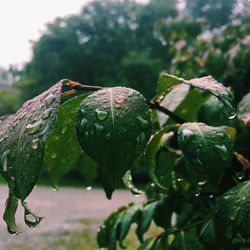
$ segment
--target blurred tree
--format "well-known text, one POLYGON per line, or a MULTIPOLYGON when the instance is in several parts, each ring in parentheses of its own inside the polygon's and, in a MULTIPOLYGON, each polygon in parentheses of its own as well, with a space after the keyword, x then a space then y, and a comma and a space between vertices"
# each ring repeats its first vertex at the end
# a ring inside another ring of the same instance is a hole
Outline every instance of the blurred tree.
POLYGON ((187 10, 191 15, 194 19, 201 18, 203 18, 207 20, 210 27, 213 28, 219 27, 227 23, 230 19, 233 13, 234 6, 236 2, 236 0, 186 0, 186 6, 187 10))
POLYGON ((17 84, 23 91, 23 98, 27 99, 39 93, 62 78, 67 78, 74 79, 83 83, 96 84, 106 86, 119 84, 136 88, 148 97, 153 95, 153 86, 157 80, 159 71, 165 68, 168 56, 164 47, 162 47, 160 42, 154 39, 153 29, 155 24, 158 19, 176 15, 175 1, 159 1, 153 0, 146 5, 141 5, 131 0, 123 0, 119 1, 109 0, 105 1, 95 0, 86 5, 82 10, 80 15, 76 15, 65 18, 59 18, 47 26, 47 30, 38 41, 33 43, 33 56, 31 61, 26 65, 24 75, 21 80, 17 84), (143 77, 138 73, 136 73, 136 68, 147 69, 147 77, 143 77))

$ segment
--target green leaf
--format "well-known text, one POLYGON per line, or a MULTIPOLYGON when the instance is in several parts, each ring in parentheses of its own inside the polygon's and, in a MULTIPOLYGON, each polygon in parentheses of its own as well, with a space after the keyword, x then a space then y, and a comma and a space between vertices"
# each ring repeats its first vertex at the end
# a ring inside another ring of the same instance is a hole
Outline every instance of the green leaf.
POLYGON ((246 124, 244 125, 249 125, 250 123, 250 93, 248 93, 248 94, 244 96, 240 102, 237 107, 237 114, 240 119, 246 124))
POLYGON ((157 178, 155 173, 156 167, 156 156, 161 146, 161 141, 164 134, 168 132, 177 128, 177 125, 170 125, 161 129, 154 134, 151 138, 147 146, 145 153, 145 161, 147 170, 153 182, 159 187, 163 189, 165 189, 166 188, 162 186, 157 178))
POLYGON ((152 237, 145 240, 145 241, 141 243, 137 250, 148 250, 152 241, 154 240, 154 237, 152 237))
POLYGON ((9 196, 6 202, 6 208, 4 213, 3 218, 7 225, 7 229, 10 234, 15 235, 19 233, 19 231, 16 224, 15 219, 15 215, 17 210, 18 204, 18 198, 13 195, 12 191, 10 191, 9 196))
POLYGON ((108 198, 111 198, 113 192, 120 184, 124 175, 143 151, 151 134, 151 123, 150 116, 146 102, 142 95, 136 91, 132 89, 120 87, 114 87, 101 90, 89 95, 81 104, 78 110, 76 129, 79 142, 85 152, 93 159, 97 162, 97 168, 98 176, 103 186, 108 198))
POLYGON ((200 243, 197 238, 193 233, 192 231, 191 233, 189 232, 182 231, 176 235, 171 245, 171 250, 202 250, 204 249, 202 245, 200 243))
POLYGON ((40 95, 26 102, 17 112, 12 118, 1 139, 0 149, 1 161, 1 172, 8 183, 11 183, 14 193, 19 199, 24 200, 29 194, 38 180, 42 166, 42 162, 44 153, 44 147, 46 140, 54 125, 57 113, 60 106, 62 87, 62 82, 59 82, 48 90, 40 95))
POLYGON ((139 240, 142 242, 143 242, 143 236, 144 234, 148 229, 151 223, 152 219, 153 218, 156 207, 158 205, 158 201, 154 201, 147 204, 143 207, 139 215, 137 222, 138 228, 137 226, 136 233, 137 235, 139 240))
POLYGON ((238 233, 242 230, 249 231, 249 229, 245 223, 248 219, 250 210, 250 180, 245 182, 241 183, 230 189, 218 200, 216 213, 215 214, 216 236, 223 239, 233 237, 234 234, 238 233))
POLYGON ((200 107, 198 114, 198 120, 202 122, 212 126, 216 126, 229 125, 229 124, 230 118, 229 120, 228 115, 224 107, 223 103, 220 102, 216 97, 212 96, 200 107))
POLYGON ((127 208, 124 212, 120 221, 120 228, 119 241, 122 242, 126 237, 128 233, 132 223, 134 222, 135 217, 137 214, 140 208, 138 205, 131 204, 131 205, 127 207, 127 208))
POLYGON ((67 174, 71 170, 74 168, 78 160, 83 153, 77 139, 75 130, 76 114, 77 109, 82 101, 86 98, 87 94, 84 94, 73 98, 63 103, 59 110, 57 117, 56 122, 53 129, 46 142, 45 147, 44 159, 44 163, 48 170, 50 176, 53 181, 57 183, 59 179, 67 174))
POLYGON ((157 94, 160 96, 164 95, 170 91, 175 85, 182 83, 210 92, 211 94, 215 96, 224 104, 228 114, 231 117, 235 116, 235 111, 232 105, 233 100, 233 96, 230 90, 229 89, 218 82, 210 76, 208 76, 200 78, 195 78, 190 80, 186 80, 166 73, 162 73, 160 76, 157 87, 157 94))
POLYGON ((38 96, 26 102, 17 112, 2 123, 0 135, 0 170, 3 176, 8 183, 10 192, 10 195, 8 201, 10 205, 6 207, 5 214, 5 220, 9 229, 15 231, 15 226, 10 226, 14 220, 13 218, 9 219, 9 214, 14 217, 15 215, 13 208, 18 203, 14 203, 15 199, 20 199, 25 210, 25 221, 28 226, 35 226, 40 222, 41 218, 32 213, 24 201, 26 197, 30 194, 38 179, 42 168, 45 144, 48 137, 54 127, 58 111, 62 101, 62 97, 66 94, 70 97, 69 94, 73 94, 77 91, 71 89, 75 84, 68 80, 62 80, 38 96))
POLYGON ((179 128, 178 133, 178 141, 179 145, 185 156, 190 162, 193 165, 202 173, 208 175, 208 177, 215 185, 219 182, 226 167, 230 165, 233 154, 233 144, 226 130, 222 127, 212 127, 207 125, 203 123, 185 123, 179 128))

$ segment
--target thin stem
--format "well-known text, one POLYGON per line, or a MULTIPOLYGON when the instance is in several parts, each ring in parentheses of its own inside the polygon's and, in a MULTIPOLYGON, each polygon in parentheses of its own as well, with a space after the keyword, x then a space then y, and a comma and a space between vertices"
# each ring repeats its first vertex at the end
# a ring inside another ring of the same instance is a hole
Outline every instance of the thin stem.
MULTIPOLYGON (((162 112, 170 117, 176 121, 176 122, 181 124, 186 122, 187 121, 173 112, 162 106, 161 106, 156 102, 152 102, 148 100, 147 103, 148 106, 152 109, 156 109, 162 112)), ((84 85, 77 82, 75 82, 68 80, 68 82, 67 82, 71 87, 71 88, 75 90, 88 91, 95 91, 99 90, 104 89, 104 87, 87 85, 84 85)))
POLYGON ((147 101, 148 106, 153 109, 156 109, 162 112, 170 117, 176 121, 176 122, 181 124, 187 122, 187 121, 173 112, 166 108, 160 105, 156 102, 147 101))

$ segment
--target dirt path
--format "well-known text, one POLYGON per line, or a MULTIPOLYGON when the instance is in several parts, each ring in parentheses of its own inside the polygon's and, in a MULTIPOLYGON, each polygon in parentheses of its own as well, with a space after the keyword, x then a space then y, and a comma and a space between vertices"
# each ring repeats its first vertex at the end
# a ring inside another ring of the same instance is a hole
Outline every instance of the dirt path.
MULTIPOLYGON (((136 197, 126 191, 119 190, 115 192, 111 201, 107 200, 103 191, 98 189, 89 191, 83 189, 73 188, 62 188, 58 191, 54 191, 52 188, 42 187, 36 187, 27 200, 29 206, 38 216, 45 216, 40 225, 32 229, 26 227, 23 220, 23 210, 21 205, 17 213, 17 223, 21 229, 22 233, 16 236, 11 236, 7 233, 4 221, 0 218, 0 249, 3 250, 10 249, 17 250, 11 246, 21 244, 24 240, 31 247, 24 249, 42 249, 34 245, 41 235, 54 235, 62 234, 66 231, 79 231, 84 229, 84 224, 79 222, 82 220, 99 221, 103 219, 118 207, 129 203, 130 202, 140 202, 145 198, 142 196, 136 197)), ((8 192, 6 186, 0 186, 0 213, 2 217, 5 206, 5 202, 8 192)))

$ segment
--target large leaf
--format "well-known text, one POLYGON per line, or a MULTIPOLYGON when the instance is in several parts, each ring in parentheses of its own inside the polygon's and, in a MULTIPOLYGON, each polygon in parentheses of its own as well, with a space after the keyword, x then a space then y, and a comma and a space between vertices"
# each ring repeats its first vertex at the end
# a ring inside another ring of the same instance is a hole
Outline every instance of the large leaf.
POLYGON ((212 127, 207 125, 203 123, 185 123, 179 128, 178 135, 178 139, 179 145, 183 152, 185 156, 190 162, 192 165, 196 166, 198 170, 204 174, 208 175, 208 177, 214 184, 218 183, 226 167, 228 167, 231 161, 233 153, 233 144, 229 136, 227 131, 222 127, 212 127))
POLYGON ((208 76, 200 78, 195 78, 190 80, 186 80, 166 73, 162 73, 160 76, 157 87, 157 95, 162 96, 169 92, 172 88, 181 83, 182 83, 205 90, 209 92, 213 95, 215 96, 224 104, 228 114, 231 117, 235 116, 235 111, 232 105, 233 100, 233 96, 230 90, 222 84, 218 82, 210 76, 208 76))
POLYGON ((113 88, 109 88, 98 91, 88 96, 81 104, 78 111, 77 122, 76 127, 78 139, 84 151, 93 159, 97 162, 97 171, 101 182, 106 192, 107 197, 110 198, 114 189, 120 185, 123 176, 132 165, 133 162, 137 159, 144 149, 151 134, 151 123, 150 116, 146 102, 142 95, 136 91, 128 88, 118 87, 113 88))
POLYGON ((54 126, 59 108, 61 104, 61 97, 65 95, 75 93, 75 91, 71 88, 80 85, 67 80, 62 80, 40 95, 28 101, 13 115, 9 118, 7 120, 2 127, 1 135, 0 154, 0 170, 3 176, 8 183, 9 187, 9 198, 5 213, 5 220, 10 230, 10 227, 13 234, 16 229, 14 217, 16 213, 8 211, 14 206, 13 200, 20 199, 25 210, 25 221, 28 226, 33 227, 39 223, 41 218, 32 213, 24 200, 30 193, 35 185, 39 177, 43 162, 44 150, 46 141, 54 126))
POLYGON ((57 183, 60 178, 65 175, 71 170, 75 167, 78 160, 83 153, 76 136, 75 128, 76 116, 77 110, 81 102, 88 96, 84 94, 73 98, 63 103, 59 110, 55 125, 53 129, 46 142, 45 148, 44 161, 45 165, 48 169, 50 175, 53 181, 57 183))
POLYGON ((159 150, 160 149, 163 135, 168 132, 177 128, 179 126, 175 125, 170 125, 161 129, 154 134, 151 138, 147 146, 145 153, 145 161, 148 173, 154 183, 161 188, 166 189, 160 183, 155 173, 156 168, 157 164, 156 159, 157 153, 159 150))
POLYGON ((248 93, 248 94, 244 96, 238 105, 237 110, 237 114, 240 119, 243 120, 246 125, 250 124, 250 93, 248 93))
POLYGON ((136 233, 140 241, 143 242, 143 236, 144 234, 148 229, 150 225, 153 218, 156 207, 158 205, 158 201, 154 201, 147 204, 143 207, 138 217, 137 222, 138 226, 136 230, 136 233))
POLYGON ((239 184, 226 192, 218 201, 216 215, 215 213, 216 236, 220 239, 232 238, 235 235, 241 231, 249 232, 249 227, 247 227, 247 221, 249 221, 250 203, 250 180, 239 184))

